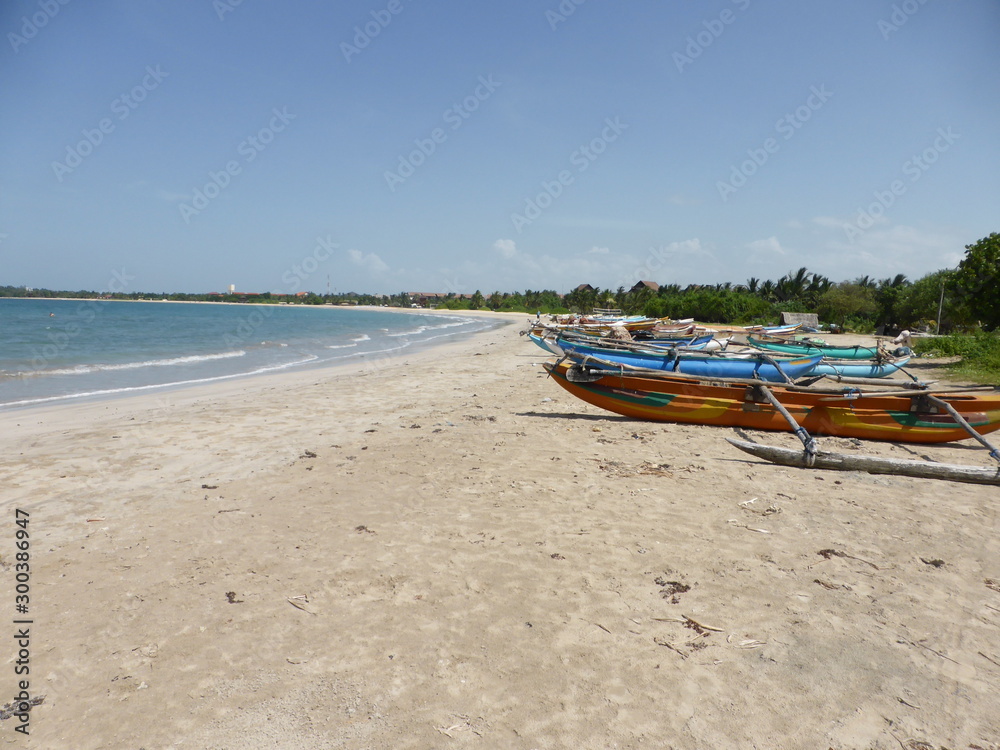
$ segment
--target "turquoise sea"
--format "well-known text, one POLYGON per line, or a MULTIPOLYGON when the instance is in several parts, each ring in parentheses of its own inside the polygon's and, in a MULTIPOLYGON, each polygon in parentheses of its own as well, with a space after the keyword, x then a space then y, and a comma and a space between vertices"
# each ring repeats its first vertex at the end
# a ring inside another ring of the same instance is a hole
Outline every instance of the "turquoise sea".
POLYGON ((253 305, 86 300, 0 299, 0 410, 77 399, 102 397, 223 380, 285 370, 373 360, 409 349, 429 346, 497 326, 498 321, 458 314, 448 316, 316 306, 253 305))

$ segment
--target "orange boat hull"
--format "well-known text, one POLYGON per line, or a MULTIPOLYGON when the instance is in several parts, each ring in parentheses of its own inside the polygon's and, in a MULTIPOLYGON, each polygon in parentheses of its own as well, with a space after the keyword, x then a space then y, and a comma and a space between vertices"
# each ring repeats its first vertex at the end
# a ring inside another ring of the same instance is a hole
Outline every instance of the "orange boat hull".
MULTIPOLYGON (((755 387, 741 384, 706 384, 693 380, 650 378, 610 371, 592 382, 574 382, 568 379, 569 363, 544 365, 557 383, 578 398, 600 408, 636 419, 790 432, 789 424, 772 405, 757 394, 755 387)), ((768 384, 781 403, 800 425, 813 434, 912 443, 939 443, 966 439, 971 436, 946 413, 929 404, 923 403, 916 392, 913 397, 866 395, 852 399, 831 400, 831 394, 788 390, 776 385, 768 384)), ((943 396, 981 435, 1000 429, 1000 395, 943 396)))

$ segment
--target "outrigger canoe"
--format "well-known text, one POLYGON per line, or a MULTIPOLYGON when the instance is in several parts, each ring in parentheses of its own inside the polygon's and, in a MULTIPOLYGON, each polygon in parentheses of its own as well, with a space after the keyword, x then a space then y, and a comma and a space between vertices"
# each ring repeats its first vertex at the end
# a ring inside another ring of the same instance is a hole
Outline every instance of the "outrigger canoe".
POLYGON ((909 362, 910 357, 906 356, 895 359, 884 359, 880 361, 877 359, 866 362, 859 360, 833 360, 824 358, 808 375, 828 375, 855 378, 885 378, 897 372, 909 362))
MULTIPOLYGON (((584 362, 565 359, 543 366, 560 386, 585 402, 617 414, 643 420, 736 427, 791 432, 789 422, 765 396, 761 385, 749 380, 711 380, 588 366, 584 362)), ((860 393, 855 389, 822 389, 768 384, 768 388, 801 427, 811 434, 912 443, 941 443, 969 438, 969 433, 957 420, 926 397, 932 393, 948 404, 980 435, 1000 429, 1000 393, 994 390, 970 395, 953 393, 948 395, 924 391, 876 393, 860 393)))
POLYGON ((880 356, 880 349, 876 347, 853 346, 847 347, 801 341, 788 340, 779 342, 762 339, 751 334, 747 336, 748 344, 758 349, 801 356, 821 355, 831 359, 850 360, 864 360, 873 359, 880 356))
POLYGON ((809 374, 822 359, 821 355, 777 360, 762 353, 739 354, 730 356, 722 353, 683 352, 679 350, 660 350, 632 348, 606 348, 560 337, 555 342, 563 351, 596 358, 614 363, 660 371, 686 374, 700 377, 757 379, 772 382, 786 382, 809 374))
POLYGON ((670 341, 662 340, 654 344, 648 341, 636 341, 589 338, 565 334, 561 337, 540 335, 532 331, 527 333, 528 338, 546 352, 560 356, 564 353, 556 342, 558 337, 584 345, 592 344, 595 348, 599 347, 602 351, 607 350, 644 351, 663 354, 671 349, 682 348, 686 350, 705 350, 714 339, 710 336, 692 337, 670 341))

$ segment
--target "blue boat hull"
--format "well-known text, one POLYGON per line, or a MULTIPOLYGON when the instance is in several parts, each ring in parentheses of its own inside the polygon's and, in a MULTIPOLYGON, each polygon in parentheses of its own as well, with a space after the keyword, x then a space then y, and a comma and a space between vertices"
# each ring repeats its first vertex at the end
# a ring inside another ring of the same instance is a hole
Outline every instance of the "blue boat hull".
POLYGON ((730 358, 692 353, 670 352, 663 354, 621 350, 613 350, 583 345, 560 338, 557 343, 561 349, 595 357, 610 362, 666 372, 674 372, 701 377, 715 378, 760 379, 771 382, 785 382, 785 375, 793 380, 811 373, 823 357, 819 356, 782 360, 778 363, 781 371, 773 364, 766 362, 763 357, 730 358))

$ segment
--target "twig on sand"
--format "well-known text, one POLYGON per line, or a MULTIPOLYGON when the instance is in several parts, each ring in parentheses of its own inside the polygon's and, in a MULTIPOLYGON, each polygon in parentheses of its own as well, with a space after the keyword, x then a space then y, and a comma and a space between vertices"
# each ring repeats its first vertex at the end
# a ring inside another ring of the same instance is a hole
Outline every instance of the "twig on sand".
POLYGON ((989 661, 996 666, 1000 667, 1000 662, 999 662, 983 653, 982 651, 979 651, 978 654, 989 661))
POLYGON ((459 715, 457 718, 461 719, 462 723, 457 724, 447 727, 434 727, 435 730, 454 740, 454 738, 451 732, 458 731, 470 730, 478 736, 483 737, 482 733, 472 726, 472 722, 469 717, 459 715))
POLYGON ((705 625, 686 615, 682 615, 685 626, 690 628, 700 633, 703 631, 724 632, 723 629, 711 626, 705 625))
POLYGON ((852 559, 866 564, 877 570, 881 569, 877 565, 869 561, 846 553, 840 550, 828 549, 824 549, 817 552, 817 554, 822 556, 828 560, 833 556, 844 558, 852 559))
POLYGON ((654 644, 665 647, 672 651, 676 653, 683 659, 689 658, 687 657, 689 656, 675 647, 669 642, 662 638, 654 637, 654 644))
POLYGON ((662 622, 672 622, 684 624, 684 626, 692 629, 700 633, 700 631, 725 632, 720 628, 705 625, 686 615, 681 615, 681 617, 659 618, 651 618, 655 621, 662 622))
POLYGON ((293 606, 305 612, 315 616, 318 614, 309 607, 308 595, 301 595, 299 596, 287 598, 287 601, 293 606))
POLYGON ((765 534, 770 534, 771 532, 767 530, 758 528, 754 528, 750 527, 746 524, 739 523, 734 519, 730 519, 728 522, 729 524, 743 528, 755 532, 765 534))
POLYGON ((923 648, 946 660, 956 664, 960 663, 942 653, 920 642, 914 642, 900 638, 899 642, 908 644, 914 646, 923 648))

